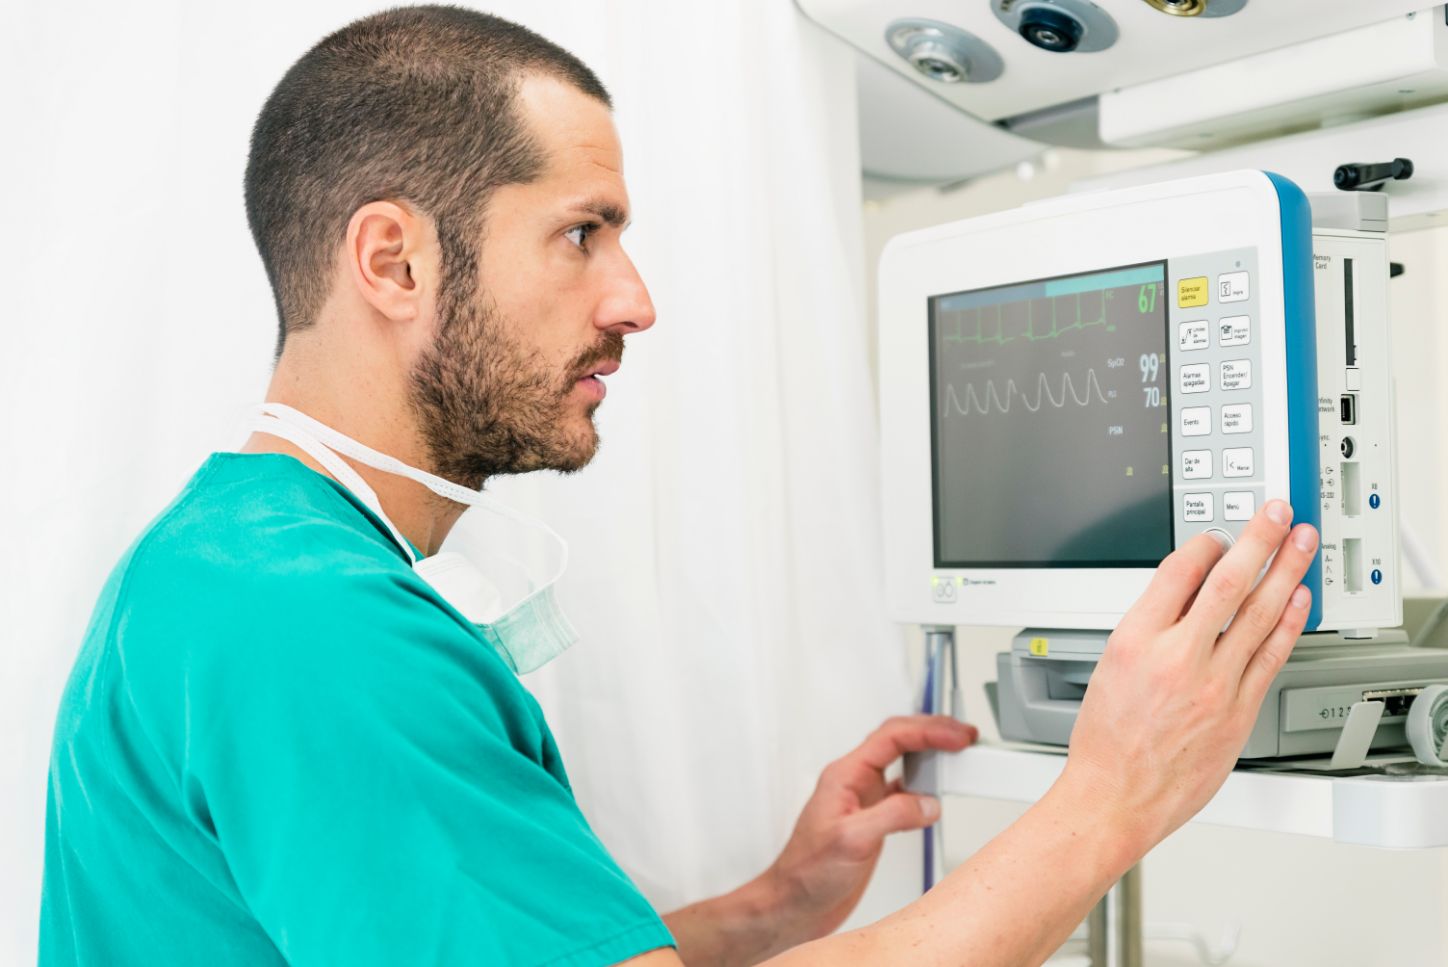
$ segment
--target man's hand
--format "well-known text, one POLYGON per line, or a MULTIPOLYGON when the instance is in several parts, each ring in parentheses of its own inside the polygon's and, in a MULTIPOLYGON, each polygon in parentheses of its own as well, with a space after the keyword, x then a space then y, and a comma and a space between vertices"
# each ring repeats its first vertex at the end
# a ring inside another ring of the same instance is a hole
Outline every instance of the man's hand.
MULTIPOLYGON (((753 963, 829 933, 841 924, 859 901, 876 864, 886 836, 893 832, 923 828, 934 823, 941 813, 938 800, 902 791, 898 781, 886 781, 884 771, 906 752, 932 750, 959 751, 976 740, 978 730, 946 716, 912 716, 889 719, 855 750, 825 768, 780 857, 765 873, 732 893, 678 910, 664 918, 678 942, 679 957, 688 964, 753 963)), ((661 955, 660 963, 672 962, 661 955)))
POLYGON ((904 792, 898 779, 887 783, 884 771, 905 753, 926 750, 960 751, 978 738, 977 730, 950 717, 921 715, 889 719, 853 751, 826 767, 786 846, 767 874, 774 882, 790 918, 795 921, 800 942, 835 931, 855 907, 872 874, 887 834, 931 826, 940 816, 940 804, 935 798, 904 792))
POLYGON ((1140 854, 1180 826, 1210 800, 1232 769, 1247 739, 1268 688, 1302 632, 1312 598, 1300 583, 1317 549, 1317 531, 1305 524, 1289 533, 1292 509, 1282 501, 1272 501, 1250 522, 1235 546, 1225 553, 1213 537, 1199 535, 1163 561, 1149 587, 1116 629, 1093 675, 1072 735, 1068 764, 1062 779, 1085 810, 1108 812, 1101 818, 1119 820, 1128 837, 1123 847, 1140 854), (1255 582, 1270 559, 1273 563, 1259 584, 1255 582))

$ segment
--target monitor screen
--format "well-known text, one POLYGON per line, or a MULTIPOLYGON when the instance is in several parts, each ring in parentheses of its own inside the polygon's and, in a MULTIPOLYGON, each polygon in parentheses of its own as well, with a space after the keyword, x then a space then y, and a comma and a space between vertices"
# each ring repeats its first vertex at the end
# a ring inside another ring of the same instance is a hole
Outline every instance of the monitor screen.
POLYGON ((1155 567, 1173 548, 1173 530, 1165 262, 1155 262, 932 297, 929 302, 935 567, 1155 567))

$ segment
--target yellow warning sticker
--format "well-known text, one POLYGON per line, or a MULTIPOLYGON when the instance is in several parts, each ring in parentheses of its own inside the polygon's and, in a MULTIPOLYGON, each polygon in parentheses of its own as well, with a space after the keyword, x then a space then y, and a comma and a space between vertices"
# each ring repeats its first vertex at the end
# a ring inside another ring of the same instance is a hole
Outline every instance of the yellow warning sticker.
POLYGON ((1049 640, 1043 636, 1030 639, 1028 647, 1031 655, 1039 657, 1044 657, 1048 656, 1049 650, 1049 640))
POLYGON ((1208 277, 1194 277, 1179 280, 1178 287, 1178 306, 1184 308, 1207 306, 1209 299, 1208 277))

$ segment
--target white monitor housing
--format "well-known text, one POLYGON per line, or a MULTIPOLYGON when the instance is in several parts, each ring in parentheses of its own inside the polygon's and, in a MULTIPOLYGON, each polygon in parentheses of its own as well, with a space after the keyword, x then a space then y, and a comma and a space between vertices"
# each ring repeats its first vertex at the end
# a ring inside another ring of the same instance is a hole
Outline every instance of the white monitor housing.
POLYGON ((1308 198, 1287 179, 1258 171, 1242 171, 1062 198, 896 237, 888 244, 880 264, 880 363, 887 584, 892 616, 907 623, 1111 629, 1139 595, 1162 558, 1197 533, 1215 529, 1234 539, 1264 501, 1281 497, 1323 532, 1322 552, 1305 581, 1315 594, 1308 630, 1369 631, 1401 622, 1386 311, 1387 260, 1383 236, 1347 230, 1320 237, 1317 270, 1308 198), (1315 311, 1314 285, 1325 311, 1315 311))

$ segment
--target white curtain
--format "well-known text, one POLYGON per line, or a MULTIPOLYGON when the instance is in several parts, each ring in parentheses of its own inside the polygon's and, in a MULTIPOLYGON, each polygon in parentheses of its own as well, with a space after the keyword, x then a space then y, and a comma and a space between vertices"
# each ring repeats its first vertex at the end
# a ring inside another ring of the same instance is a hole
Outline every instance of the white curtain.
MULTIPOLYGON (((604 841, 662 910, 730 888, 759 872, 779 849, 821 766, 909 702, 903 643, 882 609, 875 417, 865 314, 852 56, 782 0, 697 4, 652 0, 539 3, 510 0, 485 7, 536 28, 592 64, 614 94, 636 224, 626 238, 659 307, 659 325, 632 341, 599 419, 605 445, 595 463, 575 477, 537 476, 498 483, 498 494, 545 517, 572 542, 573 563, 561 590, 583 642, 527 682, 547 709, 582 805, 604 841)), ((0 173, 8 190, 0 253, 10 274, 0 373, 3 504, 20 528, 0 574, 0 751, 0 962, 33 960, 41 862, 45 775, 54 709, 96 593, 117 556, 211 450, 235 446, 238 410, 264 390, 274 336, 271 298, 245 226, 240 187, 250 124, 271 87, 300 52, 328 31, 377 7, 338 0, 300 5, 273 0, 209 10, 178 1, 145 5, 20 6, 10 12, 0 173)), ((893 845, 859 918, 875 917, 907 901, 917 886, 914 836, 893 845)))

